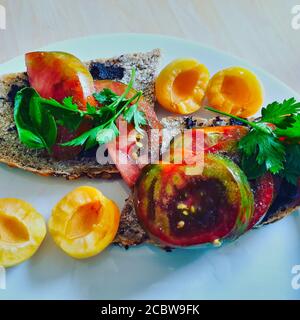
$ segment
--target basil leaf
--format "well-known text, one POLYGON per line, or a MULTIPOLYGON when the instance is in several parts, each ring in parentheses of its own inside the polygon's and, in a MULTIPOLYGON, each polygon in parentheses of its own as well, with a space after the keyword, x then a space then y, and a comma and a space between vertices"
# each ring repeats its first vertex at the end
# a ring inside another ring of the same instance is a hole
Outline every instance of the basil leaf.
POLYGON ((54 118, 40 103, 40 97, 36 91, 32 88, 25 88, 18 92, 15 99, 14 118, 19 136, 21 142, 31 148, 39 149, 46 148, 50 152, 53 145, 55 144, 57 136, 57 126, 54 118))
POLYGON ((18 128, 19 137, 20 141, 28 147, 30 148, 37 149, 44 149, 45 147, 43 140, 37 135, 32 132, 32 131, 25 129, 20 128, 19 130, 18 128))
POLYGON ((51 114, 46 111, 42 113, 43 115, 43 125, 41 129, 41 134, 49 148, 51 149, 56 142, 57 138, 57 126, 56 122, 54 118, 51 114))
POLYGON ((39 96, 35 90, 30 88, 24 88, 16 94, 15 100, 14 111, 14 120, 16 124, 17 129, 20 141, 26 145, 30 148, 41 149, 45 148, 44 142, 36 131, 30 117, 30 107, 32 99, 39 97, 39 96))

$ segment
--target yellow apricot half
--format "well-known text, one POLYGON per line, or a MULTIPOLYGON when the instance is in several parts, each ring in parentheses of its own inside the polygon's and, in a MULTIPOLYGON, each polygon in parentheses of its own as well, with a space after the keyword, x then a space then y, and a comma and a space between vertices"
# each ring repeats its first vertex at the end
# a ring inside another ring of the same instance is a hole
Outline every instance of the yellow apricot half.
POLYGON ((205 65, 201 64, 195 59, 176 59, 166 66, 160 73, 156 80, 155 87, 157 100, 162 107, 169 111, 180 114, 190 114, 200 109, 201 105, 209 79, 209 72, 205 65))
POLYGON ((43 216, 38 213, 30 204, 22 200, 10 198, 0 199, 0 266, 9 267, 20 263, 28 259, 36 252, 43 240, 46 234, 46 225, 43 216))
POLYGON ((106 248, 114 239, 119 226, 120 214, 118 207, 113 201, 105 197, 100 191, 95 188, 87 186, 83 186, 75 189, 62 198, 52 210, 52 214, 49 220, 49 230, 56 244, 65 252, 72 257, 80 259, 87 258, 96 255, 106 248))
POLYGON ((263 91, 261 83, 253 72, 241 67, 229 67, 231 68, 224 69, 216 73, 211 79, 208 85, 206 93, 209 106, 213 107, 221 111, 233 114, 245 118, 254 115, 261 107, 263 103, 263 91))

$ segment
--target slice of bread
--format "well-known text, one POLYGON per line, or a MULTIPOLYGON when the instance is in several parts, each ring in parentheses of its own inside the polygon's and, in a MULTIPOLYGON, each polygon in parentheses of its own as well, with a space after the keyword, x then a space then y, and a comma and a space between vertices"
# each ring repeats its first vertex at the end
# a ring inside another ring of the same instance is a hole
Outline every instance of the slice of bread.
MULTIPOLYGON (((60 176, 70 179, 75 179, 83 176, 87 176, 93 178, 111 178, 119 175, 118 171, 114 165, 99 165, 96 161, 96 149, 87 152, 83 152, 75 160, 62 161, 58 161, 51 158, 42 151, 30 149, 20 143, 13 117, 14 98, 18 90, 29 85, 28 78, 26 73, 19 73, 15 74, 11 74, 0 77, 0 162, 4 163, 10 166, 19 168, 45 176, 60 176)), ((120 81, 125 83, 129 82, 132 67, 136 67, 136 73, 135 88, 139 90, 143 90, 145 97, 152 107, 154 107, 154 80, 160 62, 161 54, 159 49, 154 50, 146 53, 125 54, 115 58, 94 60, 85 62, 95 80, 107 79, 120 81)))
MULTIPOLYGON (((133 196, 131 195, 127 200, 122 211, 120 225, 118 233, 114 243, 127 247, 137 245, 143 243, 148 243, 157 244, 151 240, 139 223, 134 207, 133 196)), ((300 207, 300 187, 293 187, 285 182, 281 182, 277 195, 273 202, 273 203, 265 217, 259 226, 266 225, 277 221, 285 217, 300 207)), ((189 129, 193 127, 206 127, 230 125, 241 125, 241 123, 236 123, 236 121, 232 119, 219 117, 208 119, 193 117, 168 117, 161 120, 164 127, 170 129, 170 136, 174 136, 181 132, 184 129, 189 129)))

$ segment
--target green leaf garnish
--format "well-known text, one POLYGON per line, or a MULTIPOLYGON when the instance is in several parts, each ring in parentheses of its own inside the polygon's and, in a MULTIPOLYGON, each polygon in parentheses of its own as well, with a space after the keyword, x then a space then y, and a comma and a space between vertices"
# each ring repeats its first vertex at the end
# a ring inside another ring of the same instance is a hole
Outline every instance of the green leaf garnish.
POLYGON ((119 135, 119 131, 116 125, 115 125, 113 121, 111 124, 104 129, 98 131, 96 138, 96 139, 99 144, 100 145, 105 144, 112 141, 113 140, 119 135))
POLYGON ((115 102, 119 97, 118 95, 108 88, 104 88, 101 92, 97 93, 94 94, 94 98, 102 105, 109 105, 115 102))
POLYGON ((17 93, 15 100, 14 113, 14 117, 20 141, 30 148, 39 149, 45 149, 50 153, 52 147, 55 143, 57 136, 57 127, 53 116, 49 113, 47 109, 42 108, 40 104, 40 97, 34 89, 30 88, 24 88, 17 93))
POLYGON ((279 128, 285 129, 286 128, 290 127, 295 121, 294 117, 300 110, 300 103, 296 102, 295 98, 291 98, 287 100, 285 100, 281 103, 275 101, 264 108, 261 110, 262 116, 260 122, 271 123, 275 125, 279 128))
POLYGON ((300 155, 300 103, 293 98, 281 102, 273 102, 262 109, 262 117, 256 121, 250 121, 215 109, 210 107, 205 108, 209 110, 238 120, 250 127, 249 133, 239 141, 238 146, 241 153, 241 166, 247 175, 249 179, 254 179, 262 175, 268 171, 274 174, 278 174, 284 178, 290 183, 297 184, 300 176, 300 163, 299 159, 300 155))

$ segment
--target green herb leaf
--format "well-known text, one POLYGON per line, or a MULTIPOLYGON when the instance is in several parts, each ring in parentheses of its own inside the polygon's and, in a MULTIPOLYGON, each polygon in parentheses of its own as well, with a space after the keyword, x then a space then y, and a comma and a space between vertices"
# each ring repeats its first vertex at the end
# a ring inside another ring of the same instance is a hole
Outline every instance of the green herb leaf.
POLYGON ((68 108, 70 110, 74 111, 78 111, 78 109, 79 109, 77 104, 73 103, 73 97, 67 97, 63 99, 63 103, 62 103, 64 107, 68 108))
POLYGON ((295 116, 294 117, 294 121, 291 126, 285 129, 283 129, 279 128, 275 130, 275 133, 279 136, 283 137, 296 141, 296 142, 300 140, 300 114, 299 114, 295 116))
POLYGON ((146 125, 147 123, 144 112, 140 111, 138 108, 138 104, 136 101, 136 103, 126 109, 125 110, 123 114, 124 119, 129 123, 133 123, 135 125, 135 129, 140 132, 142 132, 141 126, 146 125))
POLYGON ((300 145, 298 144, 294 144, 290 145, 287 145, 286 150, 286 164, 284 169, 281 173, 282 178, 283 177, 289 182, 295 185, 298 185, 298 180, 300 176, 300 160, 299 162, 300 156, 300 145))
POLYGON ((258 162, 256 160, 257 154, 253 154, 249 156, 248 156, 244 153, 242 153, 241 158, 241 167, 246 174, 249 179, 256 179, 259 177, 260 177, 266 173, 267 171, 265 164, 258 164, 258 162))
POLYGON ((240 150, 245 154, 248 158, 254 155, 259 166, 264 164, 267 170, 274 174, 278 173, 284 168, 285 154, 285 149, 283 145, 278 141, 275 135, 261 132, 255 130, 251 130, 245 137, 240 140, 238 145, 240 150))
POLYGON ((92 144, 92 139, 96 144, 96 137, 98 132, 102 127, 101 125, 100 127, 96 127, 85 132, 81 135, 79 137, 75 138, 72 140, 61 144, 61 146, 73 147, 78 146, 82 146, 88 141, 90 141, 90 144, 92 144))
POLYGON ((124 110, 123 116, 124 120, 128 122, 129 123, 133 122, 134 118, 134 113, 137 112, 137 105, 135 104, 131 106, 130 106, 124 110))
POLYGON ((41 149, 45 148, 51 153, 51 149, 55 142, 57 137, 57 127, 53 116, 45 109, 41 107, 39 102, 40 97, 34 89, 30 88, 25 88, 18 92, 15 99, 14 114, 14 118, 19 136, 21 142, 30 148, 41 149))
POLYGON ((89 115, 93 115, 97 114, 97 110, 96 107, 92 106, 88 101, 87 106, 87 112, 89 115))
POLYGON ((236 116, 225 113, 209 107, 207 109, 238 120, 250 126, 251 130, 245 137, 241 139, 238 145, 241 152, 242 158, 241 164, 242 168, 250 179, 256 178, 262 175, 268 171, 274 174, 279 174, 290 182, 297 183, 300 176, 298 161, 299 163, 300 123, 300 104, 293 97, 280 103, 276 102, 272 103, 262 110, 262 116, 260 120, 255 122, 240 118, 236 116))
POLYGON ((103 129, 99 130, 97 134, 96 139, 100 146, 101 145, 102 145, 112 141, 113 140, 119 135, 119 131, 115 124, 112 122, 109 126, 103 129))
POLYGON ((46 147, 42 139, 37 135, 31 131, 30 130, 18 128, 18 132, 20 141, 28 147, 30 148, 37 149, 42 149, 46 148, 46 147))
POLYGON ((51 149, 54 145, 56 143, 57 137, 57 126, 56 122, 54 118, 49 112, 46 111, 42 113, 43 115, 43 124, 40 130, 41 134, 44 139, 45 143, 47 144, 49 149, 51 149))
POLYGON ((290 127, 294 121, 295 121, 293 116, 299 112, 300 110, 300 103, 296 102, 295 98, 291 98, 287 100, 285 100, 281 103, 277 102, 276 101, 268 105, 264 108, 262 110, 262 116, 260 122, 272 123, 273 124, 280 128, 284 129, 290 127))
POLYGON ((119 96, 110 89, 106 88, 104 88, 101 92, 97 93, 96 93, 93 95, 96 100, 102 105, 109 105, 115 102, 119 97, 119 96))

